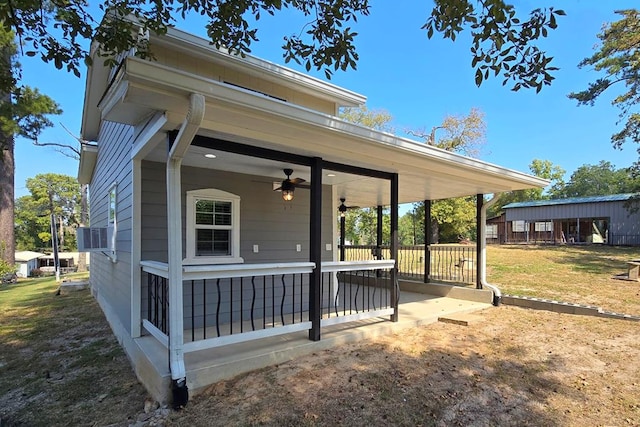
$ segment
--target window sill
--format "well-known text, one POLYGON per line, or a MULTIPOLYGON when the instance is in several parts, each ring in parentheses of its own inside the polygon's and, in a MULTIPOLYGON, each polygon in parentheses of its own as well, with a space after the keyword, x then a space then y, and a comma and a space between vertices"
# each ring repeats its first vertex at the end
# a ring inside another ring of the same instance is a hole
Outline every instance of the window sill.
POLYGON ((235 257, 230 256, 226 257, 209 257, 187 258, 183 259, 183 265, 210 265, 233 264, 240 264, 244 263, 244 259, 241 257, 235 257))

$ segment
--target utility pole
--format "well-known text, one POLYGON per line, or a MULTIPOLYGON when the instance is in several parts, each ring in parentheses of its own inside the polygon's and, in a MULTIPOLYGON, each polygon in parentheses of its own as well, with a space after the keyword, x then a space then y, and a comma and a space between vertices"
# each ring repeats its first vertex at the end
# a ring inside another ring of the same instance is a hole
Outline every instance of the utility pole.
POLYGON ((52 246, 54 258, 54 265, 56 280, 56 282, 60 282, 60 266, 59 257, 58 240, 56 220, 55 216, 52 209, 51 218, 51 226, 52 242, 52 246))

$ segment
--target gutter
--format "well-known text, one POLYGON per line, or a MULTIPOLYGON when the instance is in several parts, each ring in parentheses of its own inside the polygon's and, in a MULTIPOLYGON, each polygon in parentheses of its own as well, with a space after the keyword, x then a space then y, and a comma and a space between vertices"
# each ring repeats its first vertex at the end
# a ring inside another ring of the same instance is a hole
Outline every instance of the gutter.
POLYGON ((498 197, 494 194, 490 200, 482 204, 480 215, 480 225, 479 236, 481 248, 480 254, 480 283, 483 288, 490 289, 493 293, 493 300, 492 302, 494 306, 499 306, 502 299, 502 295, 499 288, 487 282, 486 277, 486 225, 487 209, 492 206, 498 201, 498 197))
POLYGON ((166 167, 168 236, 168 244, 169 316, 169 361, 172 383, 173 408, 178 409, 185 406, 189 398, 186 380, 186 370, 184 360, 183 296, 182 283, 183 276, 182 255, 181 164, 184 156, 203 121, 205 109, 205 99, 203 95, 198 93, 191 93, 189 100, 189 110, 168 153, 166 167))

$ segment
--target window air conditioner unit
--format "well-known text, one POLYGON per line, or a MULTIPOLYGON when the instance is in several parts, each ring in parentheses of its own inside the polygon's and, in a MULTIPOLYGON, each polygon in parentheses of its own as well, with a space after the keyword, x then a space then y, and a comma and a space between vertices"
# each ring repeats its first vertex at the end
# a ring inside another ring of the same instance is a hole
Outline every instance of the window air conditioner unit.
POLYGON ((110 251, 114 228, 112 227, 79 227, 77 230, 77 241, 78 251, 81 252, 110 251))

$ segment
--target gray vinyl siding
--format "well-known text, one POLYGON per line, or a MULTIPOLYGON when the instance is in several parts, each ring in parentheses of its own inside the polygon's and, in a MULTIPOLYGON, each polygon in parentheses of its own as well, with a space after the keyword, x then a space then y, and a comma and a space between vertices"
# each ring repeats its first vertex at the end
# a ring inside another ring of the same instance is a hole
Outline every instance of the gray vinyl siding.
MULTIPOLYGON (((309 213, 310 191, 305 189, 298 189, 292 202, 283 202, 279 192, 272 191, 272 178, 198 168, 182 167, 182 195, 181 199, 183 238, 183 258, 185 255, 186 193, 191 190, 213 188, 225 191, 240 196, 240 255, 246 263, 309 261, 309 213), (258 245, 259 253, 253 253, 253 245, 258 245), (301 245, 301 252, 296 252, 296 243, 301 245)), ((142 259, 167 262, 166 180, 166 169, 164 164, 144 161, 142 167, 142 259)), ((331 187, 325 187, 323 193, 322 240, 323 260, 332 261, 335 244, 333 237, 331 187), (326 244, 332 244, 332 251, 325 251, 326 244)))
POLYGON ((614 245, 621 244, 640 244, 640 213, 630 214, 624 206, 625 201, 611 201, 613 202, 582 203, 559 205, 510 208, 505 210, 507 221, 524 220, 529 222, 534 221, 571 219, 609 219, 609 228, 610 244, 614 245))
POLYGON ((116 192, 116 219, 117 223, 116 246, 117 263, 113 263, 110 258, 100 253, 94 253, 91 260, 91 284, 94 291, 108 304, 120 323, 130 332, 131 318, 131 247, 132 225, 132 164, 130 158, 130 150, 134 135, 131 126, 106 121, 102 123, 98 141, 98 156, 96 166, 90 187, 90 225, 96 227, 106 227, 108 223, 109 192, 113 183, 117 183, 116 192))
MULTIPOLYGON (((272 190, 272 178, 198 168, 182 167, 182 195, 181 199, 183 238, 183 257, 185 257, 186 193, 191 190, 214 188, 240 196, 240 255, 246 263, 294 262, 309 260, 309 214, 310 190, 298 189, 292 202, 283 201, 280 193, 272 190), (253 253, 253 245, 258 245, 259 253, 253 253), (301 244, 301 252, 296 251, 296 244, 301 244)), ((142 162, 142 259, 167 262, 166 180, 166 166, 160 163, 142 162)), ((207 324, 211 325, 219 298, 221 307, 218 320, 223 324, 230 320, 230 294, 228 281, 220 281, 221 292, 218 296, 218 285, 211 279, 204 284, 201 280, 193 282, 195 328, 203 325, 203 313, 207 313, 207 324), (206 299, 206 312, 204 305, 206 299)), ((271 294, 271 286, 264 302, 267 307, 271 307, 273 297, 277 302, 278 312, 284 291, 287 296, 283 306, 284 313, 308 308, 308 275, 303 275, 305 293, 300 296, 299 281, 295 287, 299 297, 294 301, 288 300, 293 294, 290 275, 285 278, 285 289, 279 281, 271 294)), ((323 192, 322 238, 323 260, 330 261, 336 248, 333 236, 331 188, 327 186, 323 192), (332 250, 326 251, 326 244, 331 244, 332 250)), ((191 328, 191 313, 192 287, 190 282, 185 282, 183 295, 185 328, 191 328)), ((247 304, 243 309, 245 319, 250 318, 251 297, 248 290, 250 286, 245 281, 243 298, 247 304)), ((146 312, 147 302, 146 282, 144 283, 142 297, 143 318, 146 312)), ((256 297, 256 306, 263 306, 263 298, 259 291, 256 297)), ((233 317, 236 321, 240 318, 240 309, 235 305, 233 317)), ((239 298, 239 279, 235 285, 234 297, 239 298)), ((261 316, 259 309, 254 315, 261 316)))

